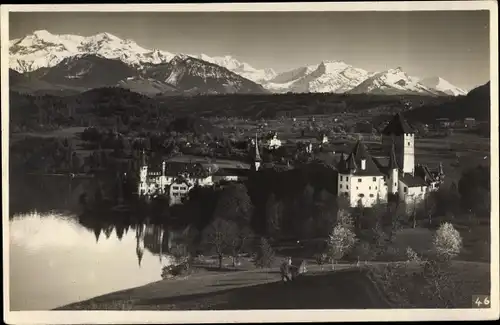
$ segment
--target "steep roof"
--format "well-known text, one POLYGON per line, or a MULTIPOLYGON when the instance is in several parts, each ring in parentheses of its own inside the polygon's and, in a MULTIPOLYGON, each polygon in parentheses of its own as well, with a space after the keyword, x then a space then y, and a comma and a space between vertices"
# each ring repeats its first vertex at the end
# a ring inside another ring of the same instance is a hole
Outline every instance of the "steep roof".
POLYGON ((337 169, 340 170, 344 170, 346 167, 346 162, 345 157, 343 152, 341 152, 340 159, 337 165, 337 169))
POLYGON ((347 173, 351 173, 352 175, 367 176, 375 176, 382 175, 381 171, 374 162, 365 145, 361 140, 358 140, 354 147, 352 151, 347 158, 347 162, 345 167, 339 166, 339 172, 347 173), (365 169, 361 169, 362 164, 361 163, 362 160, 366 160, 365 165, 365 169))
POLYGON ((174 162, 166 162, 166 169, 165 174, 168 176, 176 176, 182 173, 187 173, 193 177, 199 177, 208 176, 208 170, 200 163, 194 163, 174 162))
POLYGON ((260 162, 262 161, 259 150, 258 143, 258 139, 256 134, 255 140, 255 144, 253 149, 253 153, 251 157, 253 160, 253 162, 260 162))
POLYGON ((395 151, 395 149, 394 142, 391 147, 391 150, 389 160, 388 169, 390 170, 395 169, 399 169, 399 167, 397 161, 395 151))
POLYGON ((426 181, 420 176, 415 174, 416 175, 414 175, 407 173, 400 173, 399 178, 399 180, 409 187, 415 187, 426 186, 428 185, 426 181))
POLYGON ((384 129, 382 132, 383 135, 399 135, 406 134, 410 133, 411 134, 415 133, 413 129, 410 125, 404 118, 401 113, 397 113, 389 123, 384 129))

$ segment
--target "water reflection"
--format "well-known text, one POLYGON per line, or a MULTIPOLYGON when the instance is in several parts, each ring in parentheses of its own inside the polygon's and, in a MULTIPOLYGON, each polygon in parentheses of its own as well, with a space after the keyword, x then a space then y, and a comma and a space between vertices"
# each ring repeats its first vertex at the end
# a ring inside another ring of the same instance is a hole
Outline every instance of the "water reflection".
POLYGON ((173 230, 161 224, 155 224, 146 219, 127 216, 89 215, 79 217, 54 213, 40 214, 17 214, 10 222, 10 300, 11 310, 45 310, 115 291, 142 285, 161 279, 161 267, 172 262, 174 254, 185 252, 188 248, 184 238, 188 238, 189 228, 173 230))

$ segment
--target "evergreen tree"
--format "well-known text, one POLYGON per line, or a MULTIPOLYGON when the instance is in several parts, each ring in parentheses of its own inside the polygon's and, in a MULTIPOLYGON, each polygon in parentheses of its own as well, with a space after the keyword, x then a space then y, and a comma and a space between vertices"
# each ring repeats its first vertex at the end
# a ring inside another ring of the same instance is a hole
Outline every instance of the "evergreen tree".
POLYGON ((271 267, 273 263, 275 258, 275 254, 274 251, 271 246, 268 242, 266 238, 262 237, 261 237, 258 244, 257 248, 256 255, 254 262, 257 267, 263 268, 267 267, 271 267))

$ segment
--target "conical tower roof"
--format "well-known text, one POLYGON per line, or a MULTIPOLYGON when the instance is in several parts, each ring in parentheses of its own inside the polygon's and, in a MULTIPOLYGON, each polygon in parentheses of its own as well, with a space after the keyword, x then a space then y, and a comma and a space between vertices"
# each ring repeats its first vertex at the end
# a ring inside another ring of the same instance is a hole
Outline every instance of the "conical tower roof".
POLYGON ((415 133, 413 129, 409 124, 404 118, 401 113, 397 113, 389 123, 384 129, 382 132, 383 135, 394 135, 398 136, 404 134, 413 134, 415 133))
POLYGON ((254 152, 253 156, 254 162, 261 162, 262 160, 260 155, 258 143, 258 138, 256 133, 255 139, 255 143, 254 152))
POLYGON ((399 169, 399 167, 397 161, 395 151, 395 149, 394 142, 391 147, 391 150, 389 159, 389 163, 388 167, 390 170, 395 169, 399 169))

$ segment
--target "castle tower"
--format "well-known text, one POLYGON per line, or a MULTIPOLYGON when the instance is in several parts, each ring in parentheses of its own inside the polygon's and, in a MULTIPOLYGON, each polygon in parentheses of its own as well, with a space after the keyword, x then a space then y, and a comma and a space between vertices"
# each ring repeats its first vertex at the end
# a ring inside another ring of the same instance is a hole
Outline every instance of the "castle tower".
POLYGON ((257 171, 259 170, 261 163, 262 160, 260 154, 259 150, 257 134, 256 133, 255 140, 254 153, 252 157, 253 161, 252 170, 257 171))
POLYGON ((144 150, 143 150, 141 154, 141 164, 139 168, 139 176, 138 191, 138 195, 141 196, 145 195, 147 190, 147 181, 148 167, 146 162, 146 158, 144 150))
POLYGON ((394 143, 397 165, 401 168, 404 173, 414 174, 415 167, 414 150, 414 137, 415 133, 412 127, 407 122, 400 113, 397 113, 382 132, 383 138, 383 143, 386 148, 390 152, 392 146, 394 143))
POLYGON ((392 194, 397 194, 398 190, 398 175, 399 169, 396 157, 395 148, 394 143, 391 148, 390 156, 389 159, 388 172, 389 176, 388 183, 388 192, 392 194))

